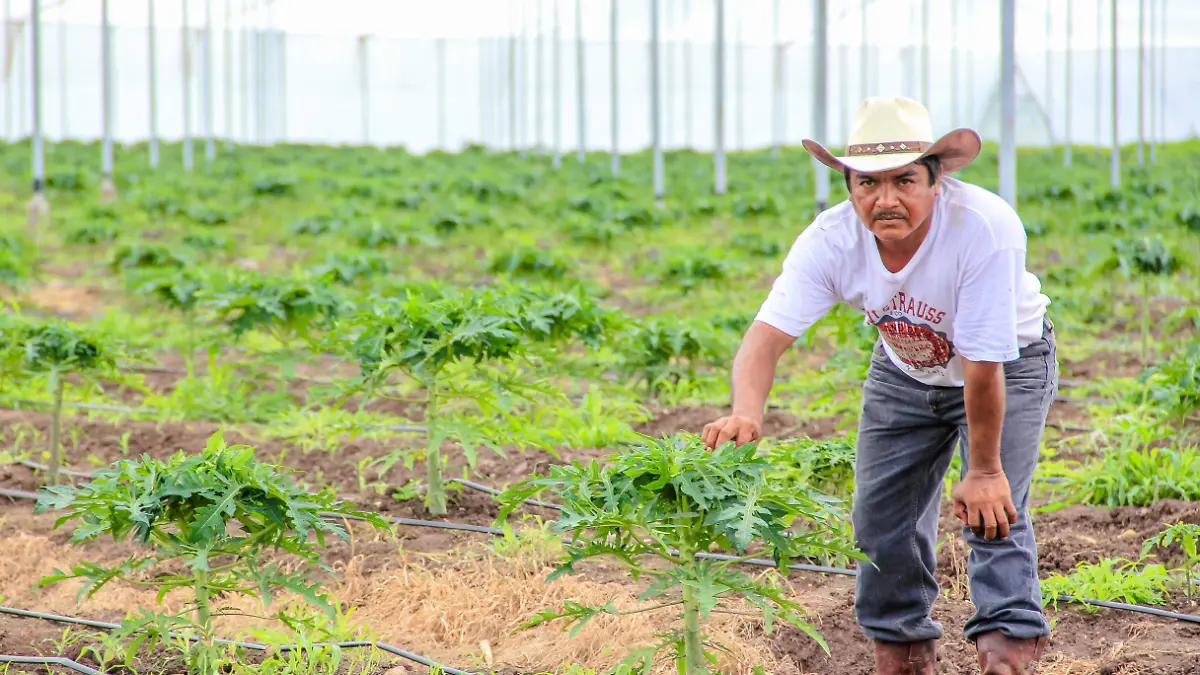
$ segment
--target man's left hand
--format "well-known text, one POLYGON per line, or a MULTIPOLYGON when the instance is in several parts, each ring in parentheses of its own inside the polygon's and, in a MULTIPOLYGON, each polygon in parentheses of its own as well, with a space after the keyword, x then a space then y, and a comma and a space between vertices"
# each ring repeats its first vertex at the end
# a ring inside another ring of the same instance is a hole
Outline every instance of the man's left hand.
POLYGON ((1006 539, 1009 533, 1009 526, 1016 523, 1017 513, 1011 497, 1010 486, 1003 471, 969 470, 962 481, 953 487, 951 496, 957 516, 978 535, 989 541, 997 538, 1006 539))

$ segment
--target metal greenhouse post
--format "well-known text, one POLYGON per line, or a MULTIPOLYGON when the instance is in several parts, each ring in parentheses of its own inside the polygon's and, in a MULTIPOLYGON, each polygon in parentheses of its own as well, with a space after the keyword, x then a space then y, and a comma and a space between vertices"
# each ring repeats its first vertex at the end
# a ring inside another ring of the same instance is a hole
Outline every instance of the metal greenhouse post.
POLYGON ((436 59, 436 74, 437 86, 436 90, 437 104, 436 112, 437 116, 437 148, 443 150, 447 149, 446 118, 447 113, 446 104, 446 42, 444 37, 440 37, 435 41, 436 59))
POLYGON ((1137 85, 1137 161, 1139 165, 1144 164, 1144 121, 1145 113, 1144 56, 1145 48, 1144 44, 1145 32, 1145 0, 1139 0, 1138 11, 1138 42, 1137 75, 1136 79, 1137 85))
POLYGON ((868 66, 869 60, 868 26, 867 12, 869 0, 862 0, 861 4, 860 27, 861 52, 860 55, 860 77, 861 99, 865 100, 869 94, 869 70, 868 66))
POLYGON ((999 167, 999 195, 1012 206, 1016 206, 1016 187, 1017 173, 1016 160, 1015 97, 1015 0, 1002 0, 1001 15, 1001 113, 999 167))
POLYGON ((737 77, 737 83, 735 91, 736 109, 736 138, 735 149, 745 150, 745 97, 744 93, 745 85, 745 62, 744 17, 743 12, 737 9, 743 6, 735 4, 736 32, 734 49, 737 77))
POLYGON ((205 0, 204 61, 203 65, 204 71, 203 101, 204 109, 204 131, 206 138, 206 162, 211 165, 215 160, 214 115, 212 61, 212 46, 213 46, 211 0, 205 0))
POLYGON ((1047 155, 1052 154, 1053 150, 1052 146, 1055 135, 1053 131, 1053 107, 1052 103, 1053 83, 1052 55, 1053 37, 1053 15, 1052 2, 1046 2, 1045 63, 1046 90, 1045 97, 1047 131, 1049 135, 1046 151, 1047 155))
POLYGON ((544 49, 545 35, 543 13, 543 0, 535 0, 537 8, 535 18, 536 22, 534 30, 535 68, 534 88, 533 93, 535 122, 534 149, 536 153, 541 153, 544 149, 543 139, 544 85, 544 62, 545 58, 544 49))
POLYGON ((1120 148, 1118 132, 1118 43, 1117 35, 1118 29, 1118 0, 1111 0, 1111 99, 1112 117, 1111 132, 1112 136, 1110 178, 1110 185, 1113 190, 1117 189, 1120 184, 1120 159, 1119 154, 1120 148))
POLYGON ((1102 65, 1103 49, 1103 10, 1104 0, 1097 0, 1096 13, 1096 43, 1095 66, 1096 77, 1095 90, 1095 128, 1096 134, 1095 151, 1098 155, 1103 142, 1102 109, 1102 91, 1103 69, 1102 65))
POLYGON ((960 126, 959 105, 959 85, 958 62, 959 40, 958 3, 950 2, 951 43, 950 68, 951 108, 951 114, 952 126, 956 128, 960 126))
POLYGON ((1066 0, 1065 70, 1064 97, 1064 167, 1071 167, 1071 147, 1072 139, 1071 128, 1072 124, 1071 115, 1072 107, 1071 66, 1072 6, 1072 0, 1066 0))
POLYGON ((40 235, 38 227, 42 220, 49 216, 49 205, 44 196, 45 170, 44 144, 42 122, 42 76, 40 46, 41 39, 40 0, 31 0, 31 45, 33 72, 33 119, 32 152, 32 181, 33 195, 28 207, 28 227, 35 238, 40 235))
POLYGON ((931 107, 930 94, 929 43, 929 0, 922 0, 922 12, 921 16, 922 30, 922 38, 921 59, 920 63, 921 71, 921 98, 922 104, 928 107, 931 107))
POLYGON ((359 84, 360 116, 360 132, 362 145, 370 145, 369 106, 368 35, 359 35, 358 40, 359 84))
POLYGON ((232 150, 233 140, 233 71, 232 64, 233 60, 231 4, 234 0, 225 0, 224 60, 224 103, 225 113, 224 130, 226 151, 232 150))
POLYGON ((183 152, 183 163, 186 171, 191 171, 193 167, 193 154, 191 120, 192 111, 190 74, 191 44, 187 0, 183 0, 182 25, 182 50, 184 125, 183 152))
POLYGON ((517 37, 516 14, 515 6, 510 5, 510 28, 508 46, 507 72, 509 113, 508 126, 509 126, 508 141, 509 150, 514 152, 517 148, 517 101, 518 95, 516 83, 517 61, 517 37))
POLYGON ((14 69, 12 64, 15 60, 15 50, 11 47, 12 33, 7 27, 12 25, 10 0, 4 0, 4 23, 5 27, 4 40, 4 45, 6 53, 14 55, 13 61, 6 60, 4 78, 4 92, 5 122, 4 137, 7 141, 13 138, 13 115, 12 92, 13 86, 12 82, 14 69))
POLYGON ((722 196, 726 191, 725 123, 725 46, 724 23, 724 0, 715 0, 715 33, 714 94, 714 193, 722 196))
POLYGON ((156 35, 155 0, 147 0, 149 14, 147 35, 148 39, 149 95, 149 123, 150 127, 149 150, 149 164, 151 168, 157 168, 159 163, 158 112, 157 94, 156 35))
MULTIPOLYGON (((828 142, 827 127, 827 89, 828 15, 827 0, 814 0, 814 76, 813 111, 815 123, 814 127, 815 139, 822 144, 828 142)), ((816 208, 818 213, 822 212, 828 207, 829 193, 828 171, 813 158, 812 163, 814 174, 816 208)))
POLYGON ((1157 160, 1157 108, 1156 104, 1157 96, 1157 61, 1155 31, 1155 0, 1151 0, 1149 7, 1149 38, 1150 42, 1149 57, 1149 100, 1148 104, 1149 116, 1150 161, 1153 165, 1157 160))
POLYGON ((773 93, 772 120, 772 152, 776 157, 780 154, 783 141, 783 108, 784 104, 783 91, 783 53, 779 35, 780 15, 780 0, 773 0, 772 53, 773 75, 772 79, 773 93))
POLYGON ((653 161, 653 189, 656 203, 661 206, 664 194, 663 159, 661 137, 661 106, 659 82, 660 76, 659 53, 659 9, 658 0, 650 0, 650 76, 649 80, 650 94, 650 123, 653 161))
POLYGON ((117 198, 113 177, 112 104, 112 62, 111 27, 109 15, 109 0, 101 0, 102 20, 101 24, 102 74, 102 117, 103 131, 102 154, 102 180, 100 188, 100 202, 106 204, 114 202, 117 198))
POLYGON ((562 95, 561 80, 561 39, 560 0, 552 0, 553 4, 553 40, 551 52, 553 62, 552 69, 553 102, 552 107, 553 118, 552 123, 553 145, 553 165, 557 167, 561 166, 562 147, 561 136, 562 95))
POLYGON ((65 4, 60 6, 60 16, 58 24, 59 58, 60 100, 61 133, 64 140, 69 136, 68 126, 68 85, 67 68, 68 58, 66 13, 65 4))
POLYGON ((1158 62, 1159 72, 1159 101, 1158 110, 1159 116, 1158 135, 1166 143, 1166 102, 1167 91, 1166 68, 1167 44, 1166 37, 1167 15, 1167 0, 1161 0, 1159 17, 1160 39, 1160 57, 1158 62))
POLYGON ((683 72, 684 106, 684 123, 685 147, 690 149, 694 147, 693 136, 693 121, 692 62, 693 58, 690 25, 692 14, 691 0, 683 0, 685 11, 683 42, 683 72))
POLYGON ((577 158, 580 163, 585 162, 586 150, 586 105, 585 71, 582 11, 581 0, 576 0, 575 7, 576 57, 576 87, 577 109, 577 127, 578 141, 577 158))
POLYGON ((610 42, 611 132, 611 171, 614 176, 619 175, 620 169, 619 138, 618 72, 617 32, 618 28, 618 0, 610 0, 610 42))
POLYGON ((250 86, 249 58, 250 52, 250 32, 248 15, 249 9, 248 0, 243 0, 240 29, 241 33, 240 68, 240 83, 241 87, 240 114, 241 129, 243 142, 249 143, 251 139, 249 116, 251 95, 250 86))

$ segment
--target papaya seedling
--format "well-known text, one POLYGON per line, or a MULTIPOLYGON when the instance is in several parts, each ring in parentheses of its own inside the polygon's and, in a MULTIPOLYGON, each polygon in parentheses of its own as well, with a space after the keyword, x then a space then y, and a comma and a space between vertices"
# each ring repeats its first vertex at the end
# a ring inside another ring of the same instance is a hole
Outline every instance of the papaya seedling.
POLYGON ((1174 543, 1178 543, 1182 551, 1184 559, 1180 566, 1185 578, 1185 594, 1189 601, 1195 603, 1195 580, 1200 569, 1200 524, 1179 522, 1168 527, 1143 543, 1142 556, 1147 556, 1154 548, 1165 549, 1171 547, 1174 543))
POLYGON ((54 319, 42 322, 7 315, 3 320, 7 368, 20 373, 48 377, 50 397, 52 402, 49 457, 47 482, 53 485, 58 483, 61 448, 61 416, 67 377, 74 375, 99 388, 96 377, 120 378, 116 360, 131 357, 131 352, 125 346, 102 335, 62 320, 54 319))
POLYGON ((126 285, 137 294, 153 298, 180 314, 185 324, 187 340, 183 352, 187 377, 192 380, 195 375, 195 352, 197 345, 196 333, 197 325, 196 308, 206 284, 203 275, 195 268, 190 267, 182 270, 165 270, 159 269, 131 270, 126 277, 126 285))
POLYGON ((1141 359, 1144 364, 1148 361, 1150 332, 1150 318, 1149 307, 1151 278, 1171 275, 1179 268, 1179 260, 1162 239, 1155 237, 1134 237, 1118 240, 1114 245, 1114 250, 1103 266, 1108 271, 1118 270, 1127 278, 1140 278, 1142 295, 1141 320, 1141 359))
POLYGON ((711 333, 689 322, 671 317, 657 317, 634 325, 623 337, 618 348, 621 372, 644 383, 648 394, 652 396, 656 395, 665 383, 676 384, 682 379, 695 377, 697 366, 707 364, 717 357, 716 339, 711 333))
MULTIPOLYGON (((452 366, 462 363, 479 364, 511 361, 525 354, 531 343, 561 341, 573 336, 595 340, 602 332, 603 313, 585 295, 565 293, 545 297, 532 292, 514 293, 450 289, 437 295, 410 290, 403 301, 379 304, 353 321, 359 333, 348 349, 360 365, 368 396, 394 372, 399 371, 419 382, 424 390, 427 451, 425 456, 427 480, 426 506, 431 514, 444 515, 446 508, 441 449, 442 441, 457 438, 471 461, 474 446, 482 439, 468 428, 446 425, 441 410, 444 395, 470 397, 469 388, 453 384, 452 366)), ((532 390, 540 388, 535 381, 522 385, 532 390)), ((480 368, 474 375, 486 377, 480 368)))
POLYGON ((648 673, 659 652, 666 650, 683 675, 707 673, 721 647, 706 636, 704 624, 714 613, 761 617, 765 631, 771 633, 777 620, 790 624, 812 638, 828 653, 828 646, 801 606, 788 598, 776 577, 752 578, 735 569, 737 563, 753 557, 771 557, 784 575, 794 557, 816 550, 862 559, 862 554, 842 544, 836 533, 841 516, 835 501, 804 486, 781 487, 771 479, 771 463, 756 454, 753 444, 726 443, 710 451, 697 435, 682 433, 657 439, 645 436, 645 443, 599 462, 552 466, 548 475, 529 478, 506 489, 501 496, 501 523, 528 498, 551 493, 563 507, 551 528, 569 536, 562 558, 549 580, 574 573, 579 562, 597 558, 614 558, 635 579, 648 576, 652 582, 639 599, 658 603, 622 611, 611 602, 595 607, 568 600, 561 608, 543 610, 521 625, 522 629, 563 619, 574 634, 598 615, 620 616, 648 611, 675 610, 682 626, 662 636, 656 645, 632 650, 625 663, 637 672, 648 673), (717 548, 734 553, 732 558, 721 560, 697 556, 717 548), (796 520, 808 524, 804 534, 788 530, 796 520), (665 563, 651 568, 650 561, 665 563))
MULTIPOLYGON (((84 561, 39 580, 42 586, 72 579, 82 580, 78 598, 90 597, 115 580, 158 591, 158 600, 177 588, 190 591, 190 601, 177 613, 142 608, 124 620, 119 631, 130 640, 131 651, 154 648, 159 641, 183 647, 190 672, 212 675, 224 666, 215 635, 214 619, 243 614, 234 608, 214 607, 214 602, 238 596, 259 599, 267 609, 278 595, 289 592, 335 619, 335 607, 311 577, 313 567, 328 570, 319 557, 328 535, 348 541, 350 535, 334 518, 360 518, 381 531, 390 528, 382 518, 337 500, 329 489, 313 494, 296 486, 282 468, 257 461, 253 446, 225 444, 222 432, 216 432, 200 452, 178 452, 165 461, 144 456, 137 460, 122 460, 96 473, 91 481, 80 486, 54 486, 42 490, 34 512, 65 511, 55 522, 55 528, 74 521, 73 543, 83 543, 107 535, 150 548, 112 565, 84 561), (276 558, 286 553, 303 563, 293 571, 284 570, 276 558), (184 640, 165 640, 169 633, 183 634, 184 640)), ((286 619, 281 608, 271 618, 286 619)))

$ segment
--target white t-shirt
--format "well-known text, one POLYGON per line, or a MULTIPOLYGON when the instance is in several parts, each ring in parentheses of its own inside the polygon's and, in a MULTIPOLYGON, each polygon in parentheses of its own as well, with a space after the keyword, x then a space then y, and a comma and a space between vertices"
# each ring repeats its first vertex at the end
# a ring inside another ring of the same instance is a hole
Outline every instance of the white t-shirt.
POLYGON ((841 300, 864 314, 864 323, 876 326, 891 362, 915 379, 931 385, 963 387, 962 360, 1002 362, 1017 359, 1020 348, 1042 337, 1044 311, 1051 300, 1042 293, 1039 279, 1025 269, 1026 234, 1019 216, 1002 198, 986 189, 944 176, 941 193, 936 197, 930 230, 913 257, 901 271, 892 274, 883 264, 875 238, 847 200, 823 212, 797 237, 756 319, 793 336, 799 336, 841 300))

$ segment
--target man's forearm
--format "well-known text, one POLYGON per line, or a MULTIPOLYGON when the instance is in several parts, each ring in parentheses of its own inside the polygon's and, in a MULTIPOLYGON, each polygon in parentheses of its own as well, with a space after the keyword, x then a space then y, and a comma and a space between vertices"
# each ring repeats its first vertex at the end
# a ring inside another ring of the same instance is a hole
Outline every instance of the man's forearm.
POLYGON ((733 362, 731 382, 732 392, 732 412, 734 416, 745 417, 759 421, 763 418, 766 400, 773 385, 776 365, 782 351, 787 345, 773 344, 779 341, 764 335, 759 327, 755 327, 748 333, 733 362))
POLYGON ((1003 365, 999 363, 967 363, 965 367, 964 399, 966 410, 969 450, 968 469, 990 472, 1002 471, 1000 452, 1001 433, 1005 412, 1005 385, 1003 365))

